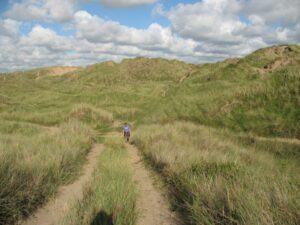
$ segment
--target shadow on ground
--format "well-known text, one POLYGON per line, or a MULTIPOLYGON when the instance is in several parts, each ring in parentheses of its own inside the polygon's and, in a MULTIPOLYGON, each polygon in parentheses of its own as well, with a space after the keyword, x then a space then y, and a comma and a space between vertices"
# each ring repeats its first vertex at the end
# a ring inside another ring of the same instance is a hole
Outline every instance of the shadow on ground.
POLYGON ((107 214, 105 211, 100 211, 96 216, 92 222, 91 225, 113 225, 113 220, 112 215, 107 214))

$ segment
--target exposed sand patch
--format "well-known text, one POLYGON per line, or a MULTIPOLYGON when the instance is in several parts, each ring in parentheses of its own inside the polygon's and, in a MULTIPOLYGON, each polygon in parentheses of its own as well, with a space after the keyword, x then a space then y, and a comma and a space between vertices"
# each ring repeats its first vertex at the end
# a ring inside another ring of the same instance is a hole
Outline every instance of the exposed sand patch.
POLYGON ((81 69, 81 67, 65 66, 61 66, 57 67, 50 67, 47 71, 47 75, 54 76, 59 76, 63 75, 67 73, 73 72, 81 69))

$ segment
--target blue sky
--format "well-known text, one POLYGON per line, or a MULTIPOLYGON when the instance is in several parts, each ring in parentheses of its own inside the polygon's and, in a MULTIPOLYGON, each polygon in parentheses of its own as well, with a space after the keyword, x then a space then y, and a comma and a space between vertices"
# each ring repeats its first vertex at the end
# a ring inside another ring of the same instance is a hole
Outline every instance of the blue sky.
MULTIPOLYGON (((91 13, 111 20, 118 21, 123 24, 129 26, 140 28, 147 28, 152 22, 157 22, 165 26, 169 25, 169 21, 162 17, 156 16, 152 16, 152 11, 155 4, 144 5, 140 6, 125 8, 111 8, 103 6, 97 3, 82 3, 81 8, 91 13)), ((175 6, 181 2, 186 3, 193 3, 198 1, 196 0, 181 1, 175 0, 165 0, 161 1, 166 9, 170 9, 171 7, 175 6)))
POLYGON ((300 0, 283 0, 188 0, 184 1, 176 0, 46 0, 0 0, 0 71, 5 71, 55 65, 86 65, 100 61, 111 60, 120 61, 125 58, 132 57, 161 57, 171 59, 177 59, 194 63, 211 62, 225 59, 229 57, 241 57, 259 48, 277 44, 300 42, 300 0))

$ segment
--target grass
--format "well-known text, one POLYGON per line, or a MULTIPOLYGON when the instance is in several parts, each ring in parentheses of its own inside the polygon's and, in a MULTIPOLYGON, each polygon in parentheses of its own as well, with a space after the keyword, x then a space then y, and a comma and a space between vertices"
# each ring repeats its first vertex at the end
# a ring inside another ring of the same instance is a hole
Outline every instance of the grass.
POLYGON ((300 111, 298 110, 300 106, 300 76, 299 71, 292 71, 287 72, 283 71, 276 72, 262 87, 254 88, 242 96, 235 98, 239 101, 232 107, 228 116, 220 114, 219 116, 219 120, 225 120, 225 126, 235 128, 239 127, 239 130, 244 131, 250 131, 258 135, 265 136, 276 136, 298 138, 300 137, 299 129, 300 125, 298 118, 300 118, 300 111))
POLYGON ((25 109, 8 109, 1 114, 0 143, 0 150, 1 160, 0 171, 1 175, 0 196, 0 224, 12 224, 20 218, 29 214, 56 192, 58 186, 63 183, 69 182, 75 178, 95 137, 95 129, 102 131, 111 125, 113 121, 113 114, 87 104, 75 104, 70 107, 57 107, 53 110, 48 110, 44 107, 35 107, 32 109, 25 103, 25 109))
POLYGON ((83 199, 75 204, 73 208, 63 223, 65 225, 113 225, 134 225, 137 216, 135 206, 136 195, 135 188, 132 178, 132 169, 128 161, 128 156, 122 140, 110 138, 105 140, 105 145, 106 147, 99 160, 98 167, 94 173, 93 180, 86 186, 83 199))
POLYGON ((136 131, 135 142, 155 169, 162 173, 168 183, 174 196, 173 203, 185 216, 187 224, 241 224, 245 225, 260 224, 297 224, 300 218, 299 209, 299 196, 297 192, 299 188, 299 162, 289 155, 283 158, 275 156, 267 151, 262 151, 260 147, 254 146, 243 146, 224 138, 228 132, 184 122, 161 125, 155 124, 141 127, 136 131))
MULTIPOLYGON (((229 59, 222 62, 199 65, 193 65, 173 60, 139 58, 126 60, 118 64, 111 62, 99 63, 62 76, 50 76, 49 70, 41 69, 0 75, 0 172, 1 176, 0 189, 0 223, 13 224, 22 216, 28 214, 54 194, 59 184, 75 179, 76 174, 92 141, 106 139, 94 135, 112 130, 113 120, 132 123, 137 138, 136 142, 145 155, 172 185, 175 196, 175 202, 187 217, 187 221, 192 224, 294 224, 299 221, 299 187, 297 183, 299 171, 299 144, 288 139, 299 139, 300 49, 298 45, 283 45, 259 50, 241 59, 229 59)), ((94 208, 79 208, 74 216, 80 221, 82 214, 86 221, 92 221, 102 207, 109 217, 113 211, 112 206, 107 205, 101 196, 112 194, 104 187, 119 184, 107 178, 110 172, 106 168, 114 169, 103 158, 95 175, 98 179, 107 179, 105 184, 94 182, 91 186, 83 206, 91 204, 94 208)), ((119 156, 126 161, 126 155, 118 151, 115 156, 110 149, 106 154, 107 159, 118 160, 119 156)), ((117 149, 123 148, 118 144, 106 143, 117 149)), ((128 201, 129 210, 133 201, 131 198, 122 202, 128 201)), ((126 163, 120 163, 123 169, 127 167, 126 163)), ((131 176, 123 175, 125 180, 131 176)), ((127 219, 125 224, 130 224, 127 219)))
POLYGON ((178 120, 190 121, 196 123, 219 128, 225 127, 237 132, 250 132, 257 135, 273 137, 280 137, 299 138, 299 101, 299 89, 300 75, 299 71, 300 53, 299 46, 291 46, 291 52, 284 50, 287 46, 278 46, 271 48, 263 49, 244 58, 232 62, 229 60, 222 62, 211 64, 205 64, 200 66, 186 79, 180 83, 176 82, 165 84, 164 87, 165 94, 158 98, 146 103, 143 108, 144 109, 140 124, 158 122, 163 123, 178 120), (271 69, 264 69, 264 65, 257 65, 253 63, 264 57, 268 61, 267 64, 272 64, 276 60, 284 65, 271 69), (283 54, 276 53, 283 51, 283 54), (291 62, 285 65, 284 62, 291 62))
POLYGON ((10 132, 0 135, 0 174, 1 178, 0 187, 0 224, 11 224, 20 218, 29 214, 38 206, 56 192, 58 185, 69 182, 77 176, 80 166, 83 162, 87 153, 91 147, 93 132, 89 127, 82 123, 75 120, 71 120, 62 124, 56 128, 48 128, 19 123, 9 124, 5 130, 10 132))

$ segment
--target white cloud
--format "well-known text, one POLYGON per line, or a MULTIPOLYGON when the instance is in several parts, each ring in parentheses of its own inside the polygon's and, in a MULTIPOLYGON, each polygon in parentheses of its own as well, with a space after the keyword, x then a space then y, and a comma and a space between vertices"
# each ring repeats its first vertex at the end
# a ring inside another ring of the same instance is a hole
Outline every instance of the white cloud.
POLYGON ((298 0, 286 0, 282 1, 282 0, 253 0, 249 1, 246 1, 243 11, 248 14, 253 14, 258 15, 263 18, 266 22, 267 23, 271 25, 274 23, 280 22, 282 26, 283 25, 288 25, 298 23, 300 19, 300 1, 298 0))
POLYGON ((22 21, 30 20, 39 19, 43 18, 46 14, 46 10, 43 8, 42 8, 30 1, 25 1, 18 3, 14 3, 10 9, 5 13, 7 17, 12 18, 17 20, 22 21))
POLYGON ((289 29, 285 28, 277 28, 276 30, 277 38, 278 40, 283 41, 284 41, 284 42, 288 40, 288 33, 290 32, 289 29))
POLYGON ((19 45, 22 46, 30 46, 34 47, 37 46, 47 48, 50 50, 55 51, 62 51, 71 50, 72 46, 69 38, 63 37, 58 35, 52 30, 48 28, 45 28, 39 25, 35 25, 32 29, 30 33, 26 36, 21 37, 19 41, 19 45))
POLYGON ((156 2, 158 0, 93 0, 99 2, 104 5, 110 7, 128 7, 140 5, 151 4, 156 2))
POLYGON ((11 19, 3 19, 5 20, 0 20, 0 35, 13 37, 18 35, 18 31, 19 29, 20 23, 11 19))
MULTIPOLYGON (((300 17, 298 0, 287 0, 284 7, 281 0, 266 0, 262 2, 258 0, 205 0, 190 4, 179 4, 166 11, 160 1, 151 12, 155 16, 165 16, 171 24, 168 28, 154 22, 144 29, 139 29, 123 25, 119 22, 105 19, 97 15, 93 15, 85 11, 76 11, 79 1, 85 0, 23 0, 21 1, 12 1, 10 9, 5 13, 6 19, 0 19, 0 70, 11 70, 54 65, 84 65, 105 60, 114 60, 119 61, 123 58, 140 56, 174 58, 196 63, 220 60, 230 57, 235 57, 245 55, 258 48, 273 44, 284 43, 300 43, 300 17), (64 27, 70 28, 74 36, 62 36, 52 29, 36 24, 43 21, 58 22, 64 22, 64 27), (22 21, 32 21, 33 27, 29 33, 21 35, 19 31, 22 21)), ((139 4, 148 4, 155 2, 154 0, 137 1, 106 1, 112 7, 124 7, 139 4)), ((106 4, 104 0, 89 0, 106 4)))
POLYGON ((105 60, 115 60, 119 61, 124 58, 141 56, 150 57, 156 57, 175 58, 185 60, 190 60, 195 48, 197 44, 193 41, 179 38, 173 35, 170 29, 164 28, 157 24, 152 24, 149 28, 144 30, 127 27, 112 21, 107 21, 82 11, 76 14, 74 24, 78 34, 74 37, 67 37, 61 36, 49 28, 42 27, 41 25, 35 25, 27 35, 14 39, 8 37, 0 36, 0 47, 2 50, 0 53, 0 71, 6 70, 27 69, 29 68, 53 65, 84 65, 94 63, 105 60), (81 29, 85 23, 91 24, 90 30, 81 29), (119 37, 114 37, 113 32, 123 35, 119 37), (104 38, 107 34, 111 40, 104 38), (94 30, 99 30, 95 33, 91 32, 94 30))
POLYGON ((287 0, 287 6, 282 6, 283 2, 278 0, 273 1, 269 0, 264 1, 254 0, 247 1, 233 0, 205 0, 192 4, 179 4, 168 11, 164 11, 160 5, 156 10, 159 14, 167 17, 170 21, 173 32, 184 38, 190 38, 199 43, 197 50, 199 52, 215 53, 216 58, 221 56, 225 57, 236 56, 240 56, 249 53, 258 48, 273 44, 286 43, 293 41, 299 42, 299 33, 295 32, 300 20, 300 1, 292 0, 287 0), (279 26, 275 24, 279 21, 286 26, 279 26), (298 24, 292 25, 298 20, 298 24), (245 19, 241 19, 242 14, 245 19), (283 22, 288 20, 289 23, 283 22))
POLYGON ((8 17, 17 20, 21 21, 42 20, 52 20, 62 22, 72 19, 74 13, 76 9, 77 0, 63 0, 65 1, 57 0, 22 0, 21 2, 17 2, 13 3, 11 7, 5 14, 8 17))
POLYGON ((192 54, 194 49, 197 44, 193 41, 189 40, 185 40, 181 38, 176 37, 169 28, 164 28, 160 25, 155 23, 151 24, 147 29, 138 29, 121 25, 117 22, 105 20, 97 16, 91 16, 88 12, 84 11, 79 11, 74 15, 75 26, 77 33, 77 38, 81 39, 85 39, 92 43, 112 43, 119 45, 136 46, 136 47, 144 50, 176 52, 178 53, 185 52, 185 54, 192 54))
POLYGON ((21 44, 27 45, 25 44, 31 44, 35 43, 37 45, 47 45, 52 44, 53 41, 58 37, 54 31, 48 28, 45 28, 39 25, 37 25, 33 27, 30 33, 26 36, 21 38, 21 44))
POLYGON ((180 4, 171 10, 167 15, 172 24, 172 29, 177 33, 183 37, 193 38, 194 40, 202 42, 203 41, 226 43, 238 43, 242 41, 239 36, 234 34, 245 27, 245 24, 239 20, 238 13, 241 7, 236 0, 202 0, 204 1, 193 4, 180 4))
POLYGON ((11 1, 11 6, 9 10, 4 14, 9 18, 16 20, 21 21, 42 20, 49 21, 65 22, 72 19, 73 16, 77 9, 79 2, 84 2, 91 1, 98 2, 106 6, 111 7, 127 7, 140 5, 149 4, 156 2, 158 0, 21 0, 19 1, 11 1))
POLYGON ((44 7, 48 9, 49 17, 52 18, 57 21, 66 21, 72 18, 74 14, 76 9, 76 5, 77 1, 75 0, 47 0, 44 7))

